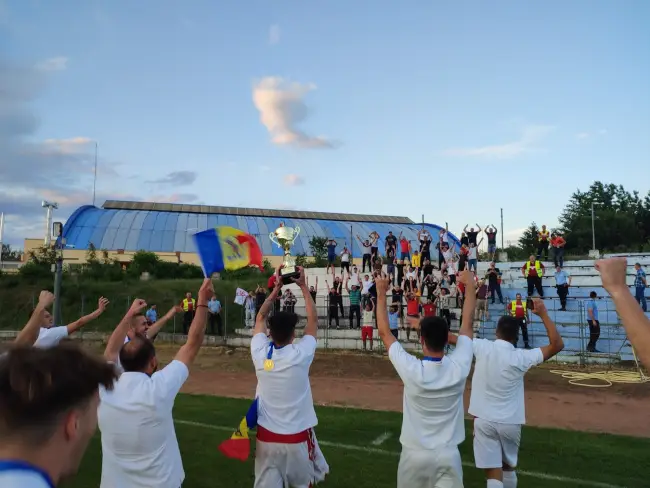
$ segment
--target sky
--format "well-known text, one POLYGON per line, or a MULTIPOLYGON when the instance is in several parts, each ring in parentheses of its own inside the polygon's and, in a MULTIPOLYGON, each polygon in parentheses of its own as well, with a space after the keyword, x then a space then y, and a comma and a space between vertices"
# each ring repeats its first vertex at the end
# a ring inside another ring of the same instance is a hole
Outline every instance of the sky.
POLYGON ((553 227, 574 190, 586 190, 595 179, 647 193, 650 187, 647 175, 650 134, 650 5, 647 0, 491 0, 470 0, 454 2, 366 0, 244 0, 237 2, 150 0, 66 0, 0 0, 0 210, 6 217, 4 241, 20 247, 24 238, 44 236, 43 199, 60 203, 54 219, 63 222, 78 206, 92 203, 94 152, 98 150, 97 205, 113 199, 407 216, 445 225, 458 234, 466 224, 499 224, 503 208, 505 241, 516 239, 532 220, 553 227))

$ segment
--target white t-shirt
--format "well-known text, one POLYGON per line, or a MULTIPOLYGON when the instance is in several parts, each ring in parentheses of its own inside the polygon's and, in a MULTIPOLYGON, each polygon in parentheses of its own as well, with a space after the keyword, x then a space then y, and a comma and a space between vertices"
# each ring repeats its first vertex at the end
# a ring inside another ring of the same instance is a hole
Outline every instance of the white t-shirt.
POLYGON ((362 324, 364 327, 367 326, 373 327, 374 326, 373 313, 374 312, 365 310, 363 312, 363 320, 362 324))
POLYGON ((364 280, 362 283, 362 294, 369 294, 369 291, 373 284, 373 281, 369 279, 370 280, 364 280))
POLYGON ((258 333, 251 339, 251 354, 258 381, 256 396, 258 400, 258 424, 275 434, 297 434, 315 426, 318 422, 314 408, 309 376, 309 369, 314 358, 317 342, 313 336, 306 335, 296 342, 278 349, 274 348, 272 355, 274 367, 271 371, 265 371, 264 364, 271 346, 271 341, 264 333, 258 333))
POLYGON ((469 247, 468 259, 477 259, 477 247, 469 247))
POLYGON ((360 279, 358 271, 357 273, 352 272, 349 279, 349 286, 360 286, 360 279))
POLYGON ((0 486, 3 488, 50 488, 52 485, 48 475, 36 468, 26 463, 14 461, 8 461, 6 466, 2 466, 2 460, 0 460, 0 486))
POLYGON ((471 368, 473 356, 471 339, 465 336, 459 336, 456 348, 440 361, 431 361, 421 360, 406 352, 398 342, 394 342, 389 348, 389 357, 404 385, 402 429, 400 439, 401 444, 405 447, 413 449, 434 449, 441 446, 456 446, 465 440, 463 397, 466 380, 471 368))
POLYGON ((482 339, 473 339, 473 349, 476 360, 476 364, 473 377, 469 409, 470 414, 481 419, 499 423, 516 424, 525 424, 525 415, 524 376, 527 371, 534 366, 541 364, 544 360, 542 351, 538 348, 530 350, 516 349, 511 343, 498 339, 494 341, 482 339))
POLYGON ((362 245, 364 249, 364 254, 371 254, 371 248, 373 245, 369 243, 368 244, 362 243, 362 245))
POLYGON ((39 333, 38 337, 34 344, 34 347, 44 348, 48 348, 56 346, 60 341, 68 336, 68 331, 67 326, 58 326, 54 327, 46 328, 41 327, 39 333))
POLYGON ((441 238, 444 243, 448 243, 449 241, 448 233, 446 232, 440 234, 441 238))
POLYGON ((343 252, 341 255, 341 262, 349 262, 350 254, 348 253, 343 252))
POLYGON ((182 483, 185 476, 180 452, 175 432, 172 411, 176 396, 189 375, 189 371, 185 363, 175 360, 150 377, 144 373, 132 372, 123 372, 111 392, 100 387, 100 405, 98 409, 98 422, 101 433, 102 455, 102 469, 101 488, 127 487, 132 488, 178 488, 182 483))

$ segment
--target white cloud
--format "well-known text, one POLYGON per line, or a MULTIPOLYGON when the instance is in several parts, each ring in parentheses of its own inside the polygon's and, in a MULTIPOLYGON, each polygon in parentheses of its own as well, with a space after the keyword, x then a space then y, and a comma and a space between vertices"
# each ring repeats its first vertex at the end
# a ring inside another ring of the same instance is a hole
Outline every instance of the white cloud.
POLYGON ((163 185, 182 186, 190 185, 196 181, 197 177, 197 173, 193 171, 177 171, 169 173, 165 176, 155 180, 147 181, 151 183, 163 185))
POLYGON ((85 152, 88 148, 88 145, 95 143, 91 138, 77 136, 77 137, 62 139, 46 139, 43 143, 43 151, 50 151, 62 154, 77 154, 85 152))
POLYGON ((535 150, 538 143, 542 140, 553 130, 553 126, 535 125, 531 125, 524 128, 519 139, 508 143, 469 148, 454 148, 443 151, 446 156, 466 157, 479 157, 497 159, 510 159, 535 150))
POLYGON ((583 139, 581 140, 587 139, 591 136, 590 135, 588 132, 583 132, 576 134, 576 137, 579 139, 583 139))
POLYGON ((255 84, 253 88, 253 103, 260 113, 260 121, 267 129, 271 135, 273 143, 279 145, 289 145, 302 148, 332 148, 336 145, 326 138, 311 136, 296 127, 307 118, 309 111, 303 99, 308 93, 316 88, 314 84, 304 84, 286 81, 279 77, 265 77, 255 84))
POLYGON ((304 185, 305 181, 302 177, 296 174, 289 174, 285 175, 283 180, 285 185, 290 186, 297 186, 304 185))
POLYGON ((280 26, 276 24, 270 26, 269 31, 269 37, 268 41, 270 45, 274 45, 279 43, 280 41, 281 33, 280 26))
POLYGON ((67 68, 68 58, 62 56, 58 56, 47 59, 41 62, 36 65, 36 69, 40 71, 51 72, 58 71, 62 71, 67 68))

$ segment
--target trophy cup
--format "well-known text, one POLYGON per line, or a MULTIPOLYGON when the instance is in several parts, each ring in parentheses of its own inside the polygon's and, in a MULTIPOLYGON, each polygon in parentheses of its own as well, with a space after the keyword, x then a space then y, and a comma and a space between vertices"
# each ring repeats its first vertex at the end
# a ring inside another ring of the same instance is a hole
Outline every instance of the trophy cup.
POLYGON ((297 278, 300 274, 298 270, 296 269, 295 258, 290 255, 290 250, 300 231, 299 227, 293 228, 285 226, 283 221, 278 228, 269 235, 270 240, 284 250, 283 266, 280 271, 280 276, 284 284, 288 284, 292 282, 292 278, 297 278))

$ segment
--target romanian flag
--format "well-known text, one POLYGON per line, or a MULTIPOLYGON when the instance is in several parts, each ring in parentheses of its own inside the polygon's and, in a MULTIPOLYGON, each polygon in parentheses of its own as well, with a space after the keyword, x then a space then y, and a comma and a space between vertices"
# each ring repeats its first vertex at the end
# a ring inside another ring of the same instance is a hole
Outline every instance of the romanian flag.
POLYGON ((252 403, 246 415, 240 423, 239 427, 232 435, 230 439, 223 442, 219 445, 219 449, 225 456, 243 461, 247 460, 250 454, 250 444, 249 431, 257 426, 258 412, 258 401, 256 398, 252 403))
POLYGON ((194 239, 203 268, 206 277, 210 277, 213 273, 225 270, 233 270, 249 266, 257 266, 263 270, 262 254, 255 237, 232 227, 221 226, 194 234, 194 239))

